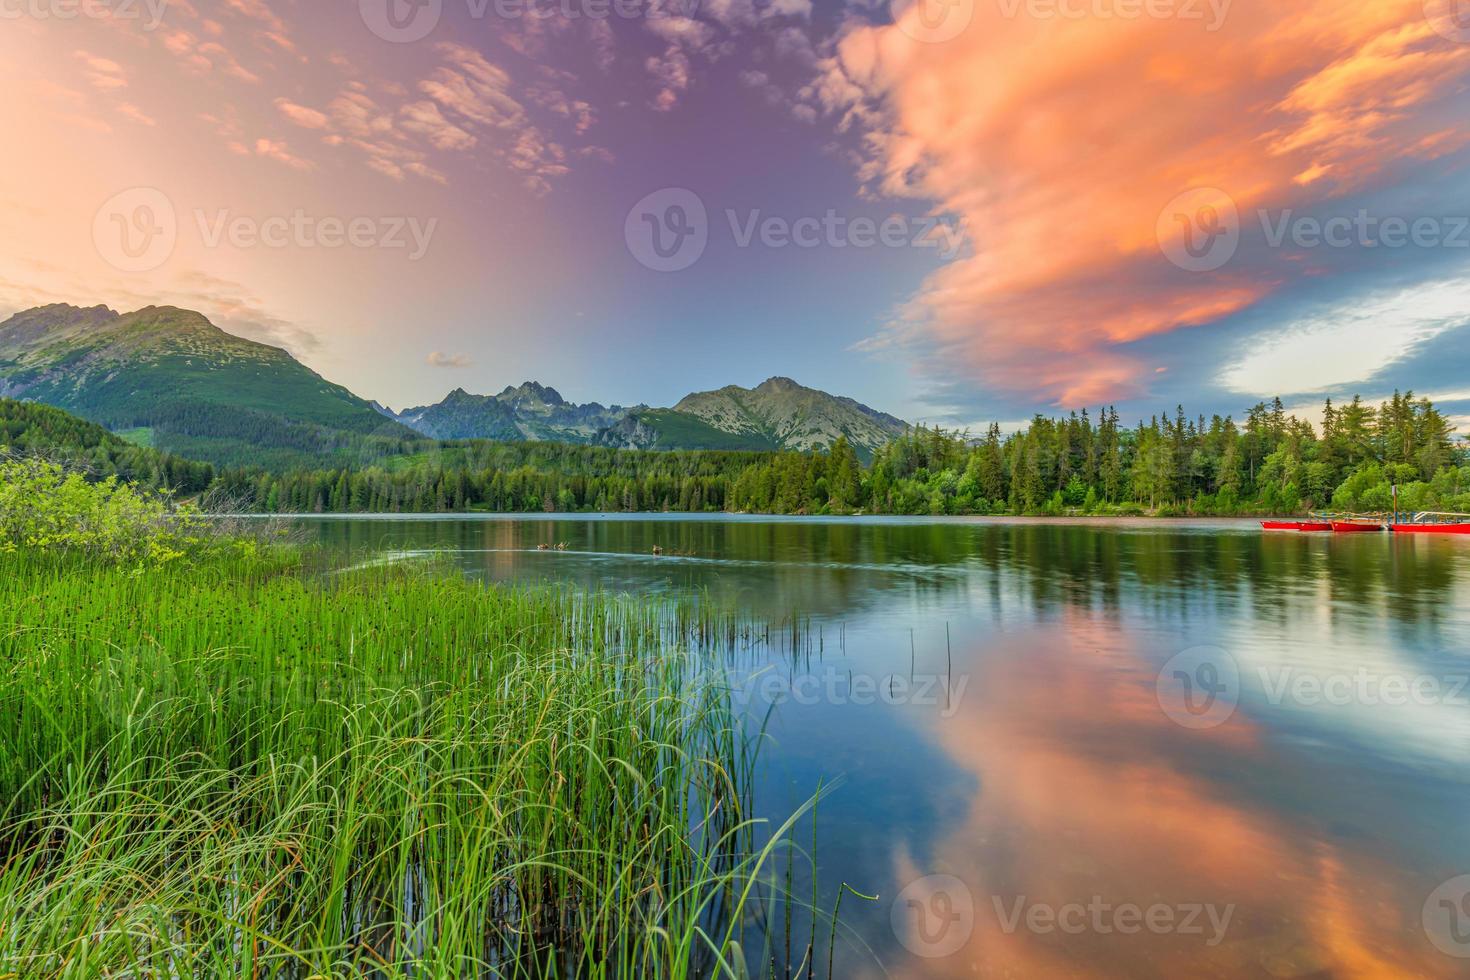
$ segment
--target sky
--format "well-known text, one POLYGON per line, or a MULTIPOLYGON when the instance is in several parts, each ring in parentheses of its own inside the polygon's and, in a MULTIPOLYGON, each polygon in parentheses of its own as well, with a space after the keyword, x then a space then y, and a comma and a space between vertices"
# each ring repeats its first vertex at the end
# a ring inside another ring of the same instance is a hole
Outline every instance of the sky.
POLYGON ((197 308, 226 330, 283 347, 328 378, 395 408, 434 402, 455 386, 486 393, 533 378, 580 402, 672 404, 688 392, 784 375, 916 421, 974 428, 1112 403, 1129 420, 1184 405, 1189 413, 1234 413, 1274 395, 1307 413, 1325 397, 1378 399, 1399 388, 1433 397, 1470 429, 1470 0, 460 0, 0 0, 0 316, 47 302, 197 308))

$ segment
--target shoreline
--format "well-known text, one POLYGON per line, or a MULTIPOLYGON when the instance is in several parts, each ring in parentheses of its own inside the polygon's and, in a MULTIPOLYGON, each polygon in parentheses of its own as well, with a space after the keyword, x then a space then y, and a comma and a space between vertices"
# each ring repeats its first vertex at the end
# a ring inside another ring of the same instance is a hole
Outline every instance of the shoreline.
POLYGON ((1157 516, 1076 515, 1072 516, 976 515, 822 515, 762 514, 731 512, 493 512, 298 513, 286 512, 205 515, 212 518, 319 521, 374 521, 393 522, 416 521, 551 522, 557 521, 638 522, 780 523, 898 525, 906 524, 1024 526, 1103 526, 1126 527, 1190 526, 1249 527, 1258 529, 1261 520, 1300 520, 1300 515, 1272 517, 1157 516))

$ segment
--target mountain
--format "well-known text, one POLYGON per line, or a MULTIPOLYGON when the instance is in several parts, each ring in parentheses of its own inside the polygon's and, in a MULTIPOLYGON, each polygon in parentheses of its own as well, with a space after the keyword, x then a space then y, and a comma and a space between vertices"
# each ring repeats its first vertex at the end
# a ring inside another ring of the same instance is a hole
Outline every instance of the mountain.
POLYGON ((683 448, 686 444, 699 443, 710 430, 724 434, 727 444, 721 448, 777 449, 807 451, 829 447, 840 435, 845 437, 861 457, 868 459, 879 448, 902 434, 908 426, 901 420, 863 405, 850 398, 837 396, 801 385, 786 377, 772 377, 753 389, 732 386, 688 395, 669 411, 639 413, 632 429, 626 426, 609 434, 613 444, 653 448, 683 448))
POLYGON ((458 387, 439 403, 387 414, 417 432, 436 439, 488 439, 504 441, 529 440, 583 443, 593 442, 600 431, 621 421, 631 410, 618 406, 605 407, 597 403, 579 405, 568 402, 555 389, 533 382, 527 382, 517 387, 508 387, 495 396, 469 394, 458 387))
POLYGON ((457 387, 442 401, 433 405, 412 408, 396 414, 387 409, 386 414, 422 435, 441 440, 464 439, 488 439, 500 441, 515 441, 524 438, 510 409, 494 397, 471 394, 457 387))
POLYGON ((387 414, 423 435, 439 439, 544 440, 642 449, 807 450, 825 448, 844 434, 860 456, 870 459, 874 451, 905 431, 907 423, 846 398, 805 387, 787 378, 775 377, 750 390, 736 386, 688 395, 672 408, 603 406, 597 403, 579 405, 568 402, 554 389, 530 381, 495 395, 475 395, 458 388, 440 403, 387 414))
POLYGON ((222 465, 289 466, 328 458, 357 459, 368 443, 419 440, 414 432, 384 417, 367 402, 303 366, 283 350, 227 334, 199 313, 165 306, 120 314, 104 306, 85 308, 58 304, 21 312, 0 324, 0 395, 57 406, 155 448, 222 465))
POLYGON ((367 464, 422 451, 430 439, 564 442, 644 449, 809 450, 824 448, 843 435, 864 460, 907 428, 903 421, 854 402, 776 376, 751 389, 734 386, 688 395, 672 408, 570 403, 552 388, 531 381, 493 395, 476 395, 458 387, 439 403, 394 412, 323 379, 283 350, 225 333, 198 312, 157 305, 123 315, 103 305, 87 308, 58 304, 21 312, 0 323, 0 396, 57 406, 123 435, 133 443, 220 466, 257 466, 272 469, 367 464))
POLYGON ((601 431, 595 440, 598 445, 628 449, 655 449, 659 450, 700 449, 744 451, 774 451, 782 447, 761 434, 724 431, 695 416, 670 409, 643 409, 630 412, 616 424, 601 431))

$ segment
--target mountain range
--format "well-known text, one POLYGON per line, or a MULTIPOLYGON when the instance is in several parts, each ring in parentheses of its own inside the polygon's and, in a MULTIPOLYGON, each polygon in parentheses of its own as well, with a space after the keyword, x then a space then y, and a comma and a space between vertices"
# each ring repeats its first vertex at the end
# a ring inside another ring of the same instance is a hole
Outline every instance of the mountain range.
POLYGON ((507 387, 496 396, 474 395, 458 387, 439 403, 408 409, 399 414, 382 408, 384 414, 425 435, 438 439, 459 439, 532 440, 582 443, 595 442, 600 432, 622 420, 631 410, 617 406, 605 407, 597 403, 578 405, 568 402, 554 389, 535 382, 527 382, 517 387, 507 387))
POLYGON ((906 430, 905 422, 856 402, 774 377, 751 389, 734 386, 688 395, 671 408, 570 403, 552 388, 531 381, 487 396, 456 389, 440 402, 395 412, 326 380, 285 351, 226 333, 198 312, 156 305, 123 315, 104 306, 86 308, 57 303, 19 313, 0 323, 0 396, 52 404, 107 427, 135 443, 222 465, 257 465, 269 468, 333 465, 415 452, 430 440, 538 440, 646 449, 811 450, 826 447, 843 435, 863 459, 906 430))
POLYGON ((416 431, 436 439, 546 440, 640 449, 810 450, 828 447, 839 437, 846 437, 861 457, 870 458, 873 452, 906 430, 906 422, 848 399, 805 387, 788 378, 774 377, 751 389, 734 386, 688 395, 672 408, 605 406, 598 403, 576 404, 566 401, 556 390, 531 381, 493 395, 475 395, 458 388, 437 404, 383 414, 416 431))

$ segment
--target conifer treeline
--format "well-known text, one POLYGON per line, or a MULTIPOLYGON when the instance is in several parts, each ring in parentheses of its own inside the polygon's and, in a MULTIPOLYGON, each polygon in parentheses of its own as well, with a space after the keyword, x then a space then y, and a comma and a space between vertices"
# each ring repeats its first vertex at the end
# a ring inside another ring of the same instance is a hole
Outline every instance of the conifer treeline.
POLYGON ((0 453, 53 456, 99 480, 111 476, 152 489, 169 488, 186 495, 203 491, 213 484, 216 474, 213 466, 130 443, 100 427, 54 407, 11 399, 0 399, 0 453))
POLYGON ((1291 513, 1318 506, 1360 511, 1388 509, 1390 483, 1399 484, 1401 509, 1470 510, 1470 468, 1447 420, 1428 400, 1397 394, 1376 409, 1356 399, 1342 407, 1326 403, 1320 428, 1287 414, 1279 399, 1252 407, 1241 424, 1230 417, 1188 418, 1182 409, 1126 428, 1112 408, 1058 419, 1036 416, 1024 431, 1004 434, 995 425, 979 440, 962 433, 920 427, 889 445, 865 468, 845 439, 824 452, 629 451, 547 443, 446 442, 430 453, 365 461, 360 466, 269 474, 232 470, 223 472, 216 483, 260 511, 324 512, 735 511, 778 513, 984 514, 1132 513, 1195 514, 1291 513))

